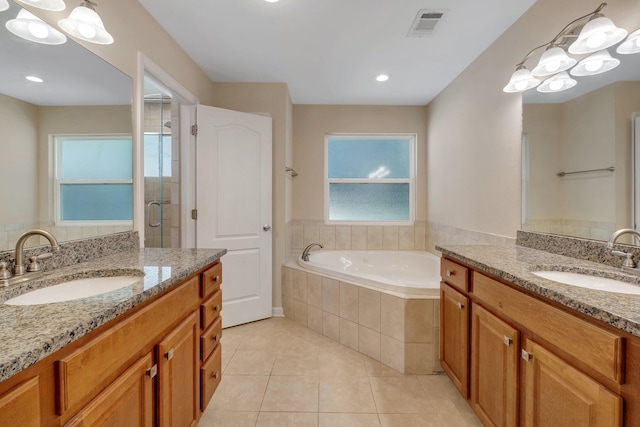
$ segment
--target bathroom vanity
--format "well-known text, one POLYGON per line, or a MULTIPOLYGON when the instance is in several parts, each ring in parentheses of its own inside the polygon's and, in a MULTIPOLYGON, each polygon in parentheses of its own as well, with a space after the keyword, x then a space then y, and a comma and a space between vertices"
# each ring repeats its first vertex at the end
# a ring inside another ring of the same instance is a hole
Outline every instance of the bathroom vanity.
MULTIPOLYGON (((442 367, 485 425, 518 426, 605 426, 640 425, 640 295, 629 295, 586 289, 540 278, 530 272, 537 270, 576 270, 606 277, 618 274, 620 269, 522 247, 474 246, 438 247, 443 254, 441 265, 440 357, 442 367)), ((628 277, 628 281, 637 283, 638 278, 628 277)))
POLYGON ((142 249, 124 252, 56 270, 41 280, 20 287, 0 289, 0 301, 3 302, 19 293, 77 274, 114 274, 136 271, 145 272, 140 282, 126 288, 84 299, 50 304, 23 306, 0 305, 0 320, 3 326, 0 334, 0 426, 87 426, 92 425, 129 426, 195 426, 221 380, 221 353, 222 265, 219 259, 226 250, 206 250, 142 249))

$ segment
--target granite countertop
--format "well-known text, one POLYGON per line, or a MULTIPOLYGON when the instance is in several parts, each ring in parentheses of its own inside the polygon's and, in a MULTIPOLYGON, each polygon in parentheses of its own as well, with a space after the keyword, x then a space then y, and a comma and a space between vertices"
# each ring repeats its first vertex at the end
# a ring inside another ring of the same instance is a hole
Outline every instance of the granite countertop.
POLYGON ((7 379, 153 296, 169 288, 183 279, 218 259, 227 252, 223 249, 136 249, 57 269, 36 280, 0 289, 0 382, 7 379), (29 291, 69 280, 90 276, 140 275, 140 281, 124 288, 92 297, 72 301, 28 306, 17 306, 3 305, 4 301, 29 291))
POLYGON ((524 289, 592 317, 634 335, 640 337, 640 295, 633 295, 594 290, 563 284, 536 276, 530 271, 543 270, 569 271, 586 273, 620 280, 640 286, 640 277, 623 273, 620 269, 595 262, 585 261, 520 246, 445 246, 436 247, 443 255, 460 261, 478 270, 510 282, 524 289))

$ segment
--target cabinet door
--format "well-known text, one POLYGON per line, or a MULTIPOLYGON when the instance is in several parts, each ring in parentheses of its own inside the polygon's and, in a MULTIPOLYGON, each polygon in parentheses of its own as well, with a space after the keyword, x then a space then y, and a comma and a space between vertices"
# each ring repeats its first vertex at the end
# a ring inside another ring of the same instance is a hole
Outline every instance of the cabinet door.
POLYGON ((452 381, 465 398, 468 398, 468 379, 469 331, 469 299, 442 281, 440 295, 440 357, 441 365, 452 381))
POLYGON ((16 386, 4 394, 0 396, 0 426, 13 426, 36 427, 40 427, 40 405, 39 382, 38 377, 34 377, 16 386))
POLYGON ((517 388, 518 348, 518 331, 476 304, 472 304, 472 312, 471 332, 471 405, 474 410, 485 426, 517 426, 517 404, 518 392, 517 388))
POLYGON ((123 426, 140 427, 153 427, 153 357, 151 353, 142 358, 122 374, 107 388, 69 422, 66 427, 94 426, 107 427, 119 427, 123 426))
POLYGON ((194 312, 186 319, 169 333, 158 345, 158 385, 159 401, 158 426, 183 427, 196 426, 199 405, 198 398, 199 336, 200 330, 198 312, 194 312))
POLYGON ((522 354, 523 388, 521 408, 524 412, 523 425, 528 427, 543 426, 618 427, 622 425, 622 399, 586 375, 576 369, 538 344, 526 339, 522 354))

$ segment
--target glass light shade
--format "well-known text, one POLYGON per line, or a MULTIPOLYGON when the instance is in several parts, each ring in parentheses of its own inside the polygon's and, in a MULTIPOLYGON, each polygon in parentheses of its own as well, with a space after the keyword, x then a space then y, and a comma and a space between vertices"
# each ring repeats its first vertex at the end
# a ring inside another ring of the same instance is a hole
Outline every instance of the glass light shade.
POLYGON ((67 40, 66 36, 25 9, 21 9, 15 19, 7 21, 5 25, 8 30, 17 36, 29 41, 49 45, 57 45, 64 44, 67 40))
POLYGON ((512 75, 509 82, 503 89, 504 92, 509 93, 515 93, 522 92, 535 87, 540 84, 540 80, 536 78, 532 75, 531 71, 523 67, 516 70, 512 75))
POLYGON ((54 11, 61 11, 65 9, 66 5, 63 0, 15 0, 21 3, 41 9, 45 10, 54 11))
POLYGON ((640 52, 640 29, 630 34, 627 38, 616 50, 617 53, 622 54, 632 54, 640 52))
POLYGON ((572 67, 577 63, 576 59, 569 57, 563 49, 559 47, 551 47, 543 53, 537 66, 532 71, 533 76, 548 76, 568 69, 572 67))
POLYGON ((0 12, 5 11, 9 9, 9 4, 7 0, 0 0, 0 12))
POLYGON ((543 82, 537 87, 537 91, 544 93, 550 93, 563 91, 571 88, 577 84, 576 80, 572 79, 566 71, 563 71, 547 79, 543 82))
POLYGON ((595 52, 602 49, 605 49, 623 40, 627 35, 627 30, 616 27, 614 23, 609 19, 603 16, 599 16, 592 19, 584 26, 575 42, 570 45, 568 49, 569 53, 576 54, 587 54, 595 52))
POLYGON ((71 13, 68 18, 60 20, 58 24, 64 31, 73 36, 86 41, 93 43, 106 45, 114 42, 113 38, 106 30, 99 15, 93 10, 84 6, 77 6, 71 13))
POLYGON ((589 76, 603 73, 616 67, 620 64, 620 60, 612 57, 606 49, 604 49, 589 56, 580 61, 570 72, 571 75, 576 76, 589 76))

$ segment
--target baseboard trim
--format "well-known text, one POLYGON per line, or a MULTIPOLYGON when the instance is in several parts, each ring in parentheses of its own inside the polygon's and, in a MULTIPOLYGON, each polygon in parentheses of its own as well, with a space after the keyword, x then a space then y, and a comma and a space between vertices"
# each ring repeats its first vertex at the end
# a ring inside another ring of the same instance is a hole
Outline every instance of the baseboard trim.
POLYGON ((284 312, 282 307, 272 307, 272 316, 275 317, 284 317, 284 312))

